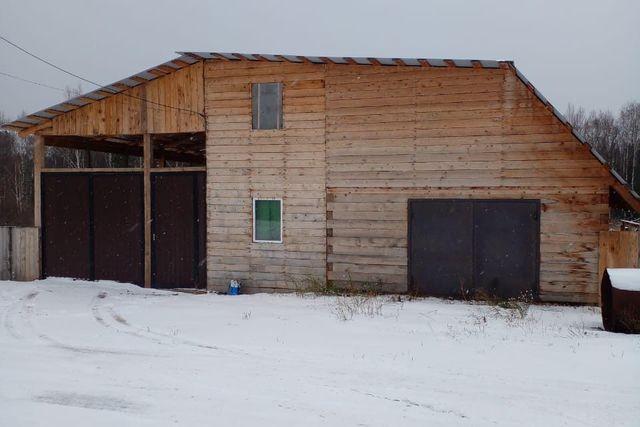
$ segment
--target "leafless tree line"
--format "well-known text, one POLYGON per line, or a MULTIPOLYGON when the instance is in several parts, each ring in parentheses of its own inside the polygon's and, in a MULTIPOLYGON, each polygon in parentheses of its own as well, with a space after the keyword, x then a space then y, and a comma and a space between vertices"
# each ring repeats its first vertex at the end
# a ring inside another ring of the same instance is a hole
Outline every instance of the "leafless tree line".
MULTIPOLYGON (((0 130, 0 225, 28 225, 32 223, 32 211, 33 173, 32 150, 28 139, 19 138, 15 133, 0 130)), ((0 111, 0 124, 7 121, 6 116, 0 111)))
POLYGON ((585 141, 589 142, 625 180, 630 183, 635 190, 640 193, 640 102, 630 102, 621 109, 617 116, 609 111, 592 111, 587 113, 583 108, 577 108, 570 105, 567 111, 566 117, 585 141))

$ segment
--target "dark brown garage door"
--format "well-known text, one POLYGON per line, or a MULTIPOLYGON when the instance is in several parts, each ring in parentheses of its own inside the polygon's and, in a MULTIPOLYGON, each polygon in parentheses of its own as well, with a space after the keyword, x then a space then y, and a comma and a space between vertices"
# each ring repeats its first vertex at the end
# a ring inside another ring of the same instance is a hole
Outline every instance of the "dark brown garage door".
POLYGON ((42 182, 42 260, 43 276, 48 277, 68 277, 84 279, 91 279, 90 205, 90 182, 88 174, 42 174, 42 182))
POLYGON ((153 238, 152 243, 153 269, 152 267, 153 288, 198 288, 206 286, 206 261, 205 254, 206 232, 205 203, 205 173, 193 173, 157 173, 152 175, 152 210, 153 214, 152 231, 153 238))
POLYGON ((447 200, 436 199, 432 200, 413 200, 409 202, 410 221, 409 226, 409 257, 410 287, 419 294, 447 297, 458 297, 469 295, 480 289, 493 296, 506 298, 519 296, 525 293, 537 294, 539 275, 539 200, 447 200))
POLYGON ((142 173, 125 174, 93 173, 44 173, 42 177, 43 259, 43 275, 94 280, 100 279, 143 284, 143 260, 144 250, 142 173))
POLYGON ((98 280, 112 280, 142 285, 144 281, 144 243, 143 180, 141 174, 96 174, 92 176, 93 202, 92 220, 94 256, 94 272, 93 279, 98 280))

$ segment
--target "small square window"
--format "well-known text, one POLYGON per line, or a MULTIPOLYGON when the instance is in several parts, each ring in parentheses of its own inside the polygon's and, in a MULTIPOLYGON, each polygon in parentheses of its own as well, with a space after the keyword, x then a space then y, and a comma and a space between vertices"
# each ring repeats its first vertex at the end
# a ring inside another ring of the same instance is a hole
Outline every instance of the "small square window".
POLYGON ((282 118, 282 83, 257 83, 252 85, 252 125, 253 129, 283 129, 282 118))
POLYGON ((282 199, 254 199, 253 204, 253 238, 254 242, 267 242, 282 243, 282 199))

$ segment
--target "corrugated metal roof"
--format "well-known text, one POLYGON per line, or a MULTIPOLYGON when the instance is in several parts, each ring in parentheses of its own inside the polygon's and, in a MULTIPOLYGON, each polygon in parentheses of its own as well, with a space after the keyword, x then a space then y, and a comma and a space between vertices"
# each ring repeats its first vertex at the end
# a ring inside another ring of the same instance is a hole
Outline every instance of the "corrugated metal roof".
POLYGON ((506 63, 511 63, 511 61, 456 59, 420 58, 364 57, 307 56, 301 55, 261 54, 231 53, 225 52, 177 52, 182 55, 187 55, 193 58, 204 59, 240 60, 244 59, 253 60, 264 60, 272 62, 282 62, 284 61, 296 63, 305 62, 320 63, 375 65, 396 66, 401 65, 410 66, 455 67, 468 68, 476 66, 483 68, 499 68, 501 62, 506 63))
MULTIPOLYGON (((453 67, 468 68, 477 67, 491 69, 499 68, 503 64, 513 68, 517 76, 554 115, 564 124, 581 143, 589 145, 572 127, 565 117, 537 90, 515 66, 512 61, 424 58, 353 57, 335 57, 313 56, 270 54, 258 54, 219 52, 178 52, 179 57, 126 78, 114 83, 9 123, 2 125, 3 128, 20 131, 36 126, 45 122, 56 116, 124 91, 118 84, 127 87, 135 87, 145 81, 150 81, 167 74, 168 69, 177 70, 204 60, 289 62, 294 63, 307 62, 317 64, 357 64, 365 66, 374 65, 386 66, 433 67, 453 67)), ((627 188, 632 196, 639 200, 638 195, 623 178, 612 169, 601 155, 591 147, 591 152, 597 160, 606 165, 615 179, 627 188)))

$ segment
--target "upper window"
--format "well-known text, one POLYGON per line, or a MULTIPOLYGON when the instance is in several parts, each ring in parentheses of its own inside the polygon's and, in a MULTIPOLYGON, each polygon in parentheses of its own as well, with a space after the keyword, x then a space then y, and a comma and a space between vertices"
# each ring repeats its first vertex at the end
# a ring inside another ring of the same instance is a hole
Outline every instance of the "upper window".
POLYGON ((269 242, 282 243, 282 199, 254 199, 253 204, 253 240, 256 242, 269 242))
POLYGON ((257 83, 252 85, 252 117, 253 129, 283 129, 282 116, 282 83, 257 83))

